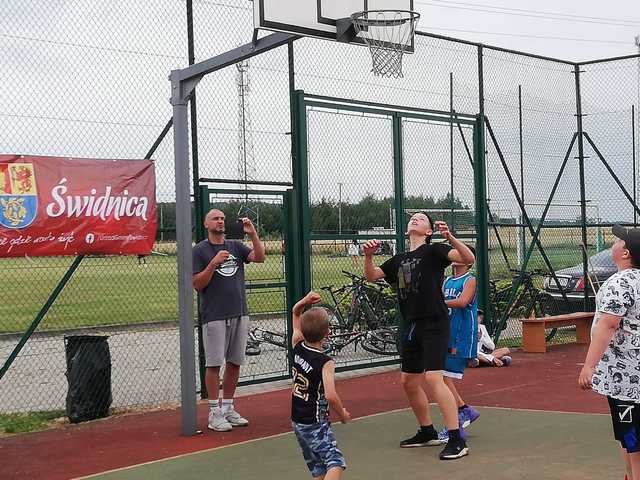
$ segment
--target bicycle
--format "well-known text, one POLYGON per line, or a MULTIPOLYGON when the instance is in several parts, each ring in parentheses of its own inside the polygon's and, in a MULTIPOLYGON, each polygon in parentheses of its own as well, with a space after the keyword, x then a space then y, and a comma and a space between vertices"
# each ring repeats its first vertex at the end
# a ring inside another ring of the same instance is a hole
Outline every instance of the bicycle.
MULTIPOLYGON (((534 277, 542 276, 546 273, 540 269, 522 272, 513 269, 509 270, 514 275, 509 285, 503 286, 498 286, 497 281, 489 280, 489 307, 494 321, 498 321, 496 330, 504 330, 507 324, 507 320, 512 317, 527 318, 549 316, 557 314, 558 309, 555 299, 549 294, 536 287, 534 281, 534 277), (507 305, 513 287, 519 280, 522 275, 522 280, 512 303, 507 305)), ((546 336, 546 341, 550 341, 557 333, 557 329, 552 329, 546 336)))
MULTIPOLYGON (((365 278, 346 271, 342 271, 352 282, 337 288, 330 286, 320 288, 329 293, 332 303, 320 303, 315 306, 323 308, 329 313, 330 333, 325 343, 324 353, 333 354, 338 353, 352 343, 357 350, 358 343, 367 352, 382 355, 397 355, 396 339, 397 329, 394 325, 396 308, 395 296, 387 291, 388 285, 384 282, 368 283, 365 278)), ((261 353, 260 344, 265 343, 287 349, 287 338, 285 332, 276 332, 257 327, 250 331, 246 355, 257 355, 261 353)))
POLYGON ((329 338, 335 349, 339 351, 349 344, 354 343, 354 350, 358 343, 368 352, 381 355, 396 355, 397 351, 390 348, 392 344, 395 348, 395 340, 391 342, 387 341, 391 336, 395 336, 394 326, 396 313, 396 296, 386 290, 390 287, 383 280, 372 283, 367 282, 365 278, 343 270, 342 274, 350 279, 351 283, 338 288, 332 286, 320 287, 329 294, 332 304, 322 303, 317 306, 327 309, 330 316, 330 326, 332 333, 329 338))

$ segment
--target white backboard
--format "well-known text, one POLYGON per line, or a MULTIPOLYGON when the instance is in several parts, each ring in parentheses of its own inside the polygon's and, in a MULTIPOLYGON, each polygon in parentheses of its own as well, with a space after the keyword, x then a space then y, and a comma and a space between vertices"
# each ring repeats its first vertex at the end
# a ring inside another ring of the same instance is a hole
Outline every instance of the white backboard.
MULTIPOLYGON (((254 8, 255 27, 258 28, 336 40, 336 19, 349 17, 354 13, 362 11, 388 9, 413 11, 413 0, 253 0, 254 8)), ((364 43, 360 38, 356 37, 353 43, 364 43)), ((413 51, 413 38, 407 50, 413 51)))

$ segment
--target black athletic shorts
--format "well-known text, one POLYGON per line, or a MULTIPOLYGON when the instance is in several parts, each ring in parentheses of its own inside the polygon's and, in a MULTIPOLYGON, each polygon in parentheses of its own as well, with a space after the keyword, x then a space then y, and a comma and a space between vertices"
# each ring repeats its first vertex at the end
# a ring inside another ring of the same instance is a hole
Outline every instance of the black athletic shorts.
POLYGON ((613 424, 614 438, 620 442, 625 450, 629 453, 640 452, 640 404, 629 401, 619 400, 611 397, 607 397, 610 409, 613 424))
POLYGON ((431 371, 444 371, 449 341, 449 319, 430 318, 412 322, 407 322, 402 330, 402 339, 400 352, 401 356, 401 372, 416 374, 431 371))

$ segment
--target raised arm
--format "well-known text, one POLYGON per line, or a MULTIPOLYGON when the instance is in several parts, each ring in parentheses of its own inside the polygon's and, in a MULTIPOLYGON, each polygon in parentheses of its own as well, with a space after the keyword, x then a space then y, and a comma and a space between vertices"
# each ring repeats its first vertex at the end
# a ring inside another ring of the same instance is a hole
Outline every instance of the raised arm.
POLYGON ((473 264, 475 261, 475 256, 468 246, 456 238, 450 231, 446 222, 440 221, 436 221, 435 226, 444 238, 450 243, 453 248, 448 254, 448 259, 453 262, 469 265, 473 264))
POLYGON ((301 330, 301 320, 300 318, 306 306, 318 303, 321 301, 320 295, 313 291, 309 291, 307 295, 297 302, 294 306, 292 312, 293 320, 292 345, 294 346, 304 339, 301 330))
POLYGON ((247 258, 250 262, 257 263, 263 263, 266 257, 265 248, 263 243, 259 238, 256 230, 250 219, 246 218, 242 218, 243 225, 244 231, 250 238, 252 243, 252 250, 249 254, 247 258))
POLYGON ((363 252, 365 257, 364 264, 364 274, 367 281, 372 282, 386 277, 382 269, 376 266, 373 262, 373 256, 380 246, 381 242, 378 240, 370 240, 365 242, 363 246, 363 252))
POLYGON ((474 298, 476 294, 476 281, 475 277, 470 277, 465 283, 461 295, 456 299, 446 300, 446 305, 450 308, 463 308, 472 303, 474 298))

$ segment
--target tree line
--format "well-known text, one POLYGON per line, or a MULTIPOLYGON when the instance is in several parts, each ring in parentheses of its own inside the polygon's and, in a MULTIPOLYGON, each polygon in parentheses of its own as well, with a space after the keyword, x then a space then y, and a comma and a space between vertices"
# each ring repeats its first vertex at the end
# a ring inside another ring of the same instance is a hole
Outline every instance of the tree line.
MULTIPOLYGON (((369 230, 375 227, 391 228, 394 205, 393 197, 378 198, 371 194, 364 197, 356 203, 340 202, 332 199, 324 198, 312 203, 310 209, 313 232, 324 233, 355 233, 360 230, 369 230)), ((284 220, 284 212, 281 204, 261 201, 230 201, 228 202, 212 202, 210 207, 222 210, 229 221, 245 216, 251 218, 253 222, 258 224, 260 235, 264 237, 280 237, 284 220)), ((456 212, 455 221, 458 226, 473 224, 473 211, 459 199, 449 195, 435 200, 432 196, 407 196, 404 201, 406 209, 445 209, 468 210, 468 212, 456 212)), ((158 240, 175 240, 175 217, 176 207, 174 202, 162 202, 157 204, 158 232, 158 240)), ((443 212, 433 215, 451 223, 450 214, 443 212)), ((192 217, 194 224, 203 220, 193 218, 194 209, 192 204, 192 217)), ((408 216, 401 221, 408 221, 408 216)))

